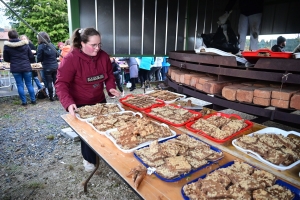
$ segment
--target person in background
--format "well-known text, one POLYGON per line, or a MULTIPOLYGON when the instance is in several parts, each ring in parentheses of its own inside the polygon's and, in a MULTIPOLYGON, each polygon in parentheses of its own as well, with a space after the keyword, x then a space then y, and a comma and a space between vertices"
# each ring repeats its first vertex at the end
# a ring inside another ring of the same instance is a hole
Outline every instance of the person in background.
POLYGON ((125 82, 124 80, 124 85, 127 85, 127 83, 130 83, 130 72, 129 68, 125 68, 124 71, 124 78, 125 82))
POLYGON ((162 79, 163 81, 166 80, 166 75, 168 72, 168 71, 170 64, 168 62, 168 57, 164 57, 163 59, 161 73, 162 79))
POLYGON ((53 93, 54 93, 52 84, 54 84, 56 80, 57 71, 58 67, 58 64, 56 59, 58 55, 56 51, 54 50, 55 46, 51 43, 49 35, 45 32, 40 32, 38 36, 38 43, 37 58, 37 62, 41 62, 43 67, 44 73, 46 79, 48 92, 49 94, 49 99, 50 101, 54 101, 54 97, 53 93), (44 40, 41 38, 43 36, 44 40), (47 43, 44 41, 46 39, 47 43), (50 46, 51 44, 52 48, 50 46))
POLYGON ((64 43, 62 42, 58 42, 58 44, 57 44, 59 55, 61 53, 64 46, 64 43))
POLYGON ((25 93, 24 88, 24 81, 30 96, 31 104, 36 104, 36 100, 34 91, 33 87, 31 83, 32 73, 31 63, 35 63, 35 58, 31 51, 31 50, 28 44, 28 40, 22 40, 18 39, 18 34, 16 30, 10 30, 8 33, 9 41, 4 41, 4 46, 3 57, 5 62, 10 62, 10 71, 13 75, 15 79, 18 90, 18 93, 22 103, 21 105, 26 106, 27 102, 25 93))
MULTIPOLYGON (((240 45, 240 51, 244 51, 246 41, 246 37, 248 30, 249 27, 250 29, 250 49, 248 50, 257 50, 258 48, 258 38, 260 31, 260 26, 262 15, 264 4, 264 0, 239 0, 239 4, 240 16, 238 26, 238 37, 240 45)), ((221 25, 225 24, 237 0, 229 0, 225 9, 225 13, 220 17, 219 18, 218 24, 221 25)), ((241 52, 237 53, 240 54, 241 52)))
POLYGON ((162 68, 163 57, 156 57, 153 66, 152 64, 150 69, 149 76, 150 77, 148 77, 150 81, 160 81, 160 72, 162 68))
POLYGON ((151 65, 155 64, 154 63, 154 58, 152 57, 141 57, 140 60, 139 73, 140 71, 141 77, 140 75, 141 81, 141 87, 144 88, 145 86, 145 81, 149 81, 148 76, 149 78, 149 73, 151 65))
POLYGON ((21 35, 20 38, 20 40, 27 40, 28 42, 29 48, 30 46, 31 51, 35 56, 36 52, 36 48, 32 42, 30 41, 26 35, 21 35))
POLYGON ((130 91, 132 91, 136 89, 136 85, 138 77, 138 64, 135 58, 133 57, 123 57, 125 58, 120 58, 117 60, 122 61, 126 61, 128 65, 130 74, 130 78, 131 86, 130 91))
MULTIPOLYGON (((115 77, 117 86, 121 93, 122 98, 124 96, 124 92, 121 82, 121 69, 117 62, 116 63, 115 58, 111 57, 110 60, 112 65, 114 77, 115 77)), ((111 98, 115 98, 115 96, 111 96, 111 98)))
MULTIPOLYGON (((56 91, 62 105, 69 113, 71 115, 75 117, 75 111, 80 107, 87 105, 93 105, 99 103, 106 103, 104 91, 104 83, 106 87, 106 90, 116 97, 120 97, 120 93, 116 89, 115 80, 111 62, 109 56, 105 51, 101 50, 101 36, 99 32, 93 28, 78 29, 73 32, 71 41, 72 45, 72 50, 65 56, 58 69, 57 78, 55 85, 56 91)), ((85 142, 81 140, 81 151, 84 159, 83 163, 86 171, 93 171, 95 168, 94 164, 96 164, 96 154, 85 142)))
POLYGON ((271 50, 271 51, 276 52, 285 52, 284 47, 285 49, 286 43, 286 38, 282 37, 284 36, 279 36, 277 39, 277 44, 272 47, 271 50))
POLYGON ((67 39, 64 44, 64 45, 61 50, 61 54, 60 55, 62 56, 59 56, 60 63, 63 59, 68 53, 71 49, 70 43, 70 39, 67 39))
MULTIPOLYGON (((38 90, 42 89, 43 87, 40 82, 39 78, 38 77, 37 71, 36 70, 32 70, 32 77, 37 86, 38 90)), ((29 44, 29 46, 31 50, 31 51, 33 54, 34 56, 36 53, 36 49, 32 42, 30 41, 26 35, 21 35, 20 38, 22 40, 27 40, 29 44)))

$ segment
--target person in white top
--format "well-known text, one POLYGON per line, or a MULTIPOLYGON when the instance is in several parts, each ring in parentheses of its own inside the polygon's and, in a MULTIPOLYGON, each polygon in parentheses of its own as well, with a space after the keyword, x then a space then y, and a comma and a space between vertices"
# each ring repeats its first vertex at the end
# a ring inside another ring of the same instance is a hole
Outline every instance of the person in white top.
POLYGON ((153 65, 151 65, 151 68, 149 74, 149 80, 152 81, 160 81, 161 79, 160 70, 161 72, 162 67, 163 57, 156 57, 153 65))

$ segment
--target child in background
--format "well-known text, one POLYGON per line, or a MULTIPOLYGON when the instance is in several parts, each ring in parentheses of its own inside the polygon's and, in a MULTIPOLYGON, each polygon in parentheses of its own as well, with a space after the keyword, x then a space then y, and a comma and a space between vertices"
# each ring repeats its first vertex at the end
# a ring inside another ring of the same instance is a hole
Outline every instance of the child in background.
POLYGON ((71 49, 70 43, 70 39, 67 39, 64 44, 61 50, 61 52, 59 57, 60 63, 63 59, 63 57, 65 57, 71 49))

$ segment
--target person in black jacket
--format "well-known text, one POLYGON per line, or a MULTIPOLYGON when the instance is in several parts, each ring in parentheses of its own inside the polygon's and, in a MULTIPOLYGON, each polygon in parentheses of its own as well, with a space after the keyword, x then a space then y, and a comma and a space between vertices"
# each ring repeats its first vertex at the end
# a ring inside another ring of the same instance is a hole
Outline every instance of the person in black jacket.
MULTIPOLYGON (((38 76, 37 72, 38 71, 34 70, 33 69, 32 74, 33 79, 37 86, 38 90, 42 89, 43 87, 40 82, 38 76)), ((27 40, 29 44, 29 46, 31 50, 31 51, 35 56, 36 52, 36 48, 33 44, 28 38, 26 35, 21 35, 20 38, 22 40, 27 40)))
MULTIPOLYGON (((111 57, 110 60, 112 65, 113 71, 113 72, 117 86, 121 93, 122 98, 124 95, 124 91, 122 87, 121 81, 121 77, 120 72, 121 74, 121 69, 117 62, 116 63, 115 58, 111 57)), ((111 96, 111 98, 115 98, 115 96, 111 96)))
POLYGON ((58 53, 54 50, 55 46, 51 43, 49 35, 45 32, 40 32, 38 36, 38 43, 37 58, 37 62, 41 62, 43 67, 44 72, 47 84, 47 87, 50 101, 54 101, 53 89, 53 85, 55 84, 57 73, 58 66, 57 59, 55 59, 59 56, 58 53), (44 42, 44 41, 41 37, 43 37, 47 42, 48 43, 44 42), (52 48, 48 45, 52 45, 53 48, 52 48))
POLYGON ((36 100, 34 90, 31 82, 32 74, 32 69, 30 63, 34 63, 35 59, 28 44, 28 41, 18 39, 18 34, 16 30, 10 30, 8 33, 9 41, 4 41, 4 51, 3 53, 4 61, 10 62, 10 71, 13 75, 15 79, 17 86, 18 92, 23 106, 27 106, 27 102, 24 89, 24 81, 26 86, 29 93, 32 104, 36 104, 36 100))
POLYGON ((271 51, 276 52, 285 52, 284 48, 286 45, 286 38, 282 37, 284 36, 279 36, 277 39, 277 44, 272 47, 271 50, 271 51))

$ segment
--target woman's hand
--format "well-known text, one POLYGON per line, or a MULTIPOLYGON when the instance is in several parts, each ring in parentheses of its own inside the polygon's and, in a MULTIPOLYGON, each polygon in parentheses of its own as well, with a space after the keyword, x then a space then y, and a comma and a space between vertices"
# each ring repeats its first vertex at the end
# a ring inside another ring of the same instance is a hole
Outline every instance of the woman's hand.
POLYGON ((113 95, 117 97, 120 97, 120 92, 119 92, 115 89, 110 89, 109 92, 113 95))
POLYGON ((69 115, 70 114, 73 116, 75 116, 75 111, 77 111, 77 106, 75 104, 71 104, 68 108, 69 115))

